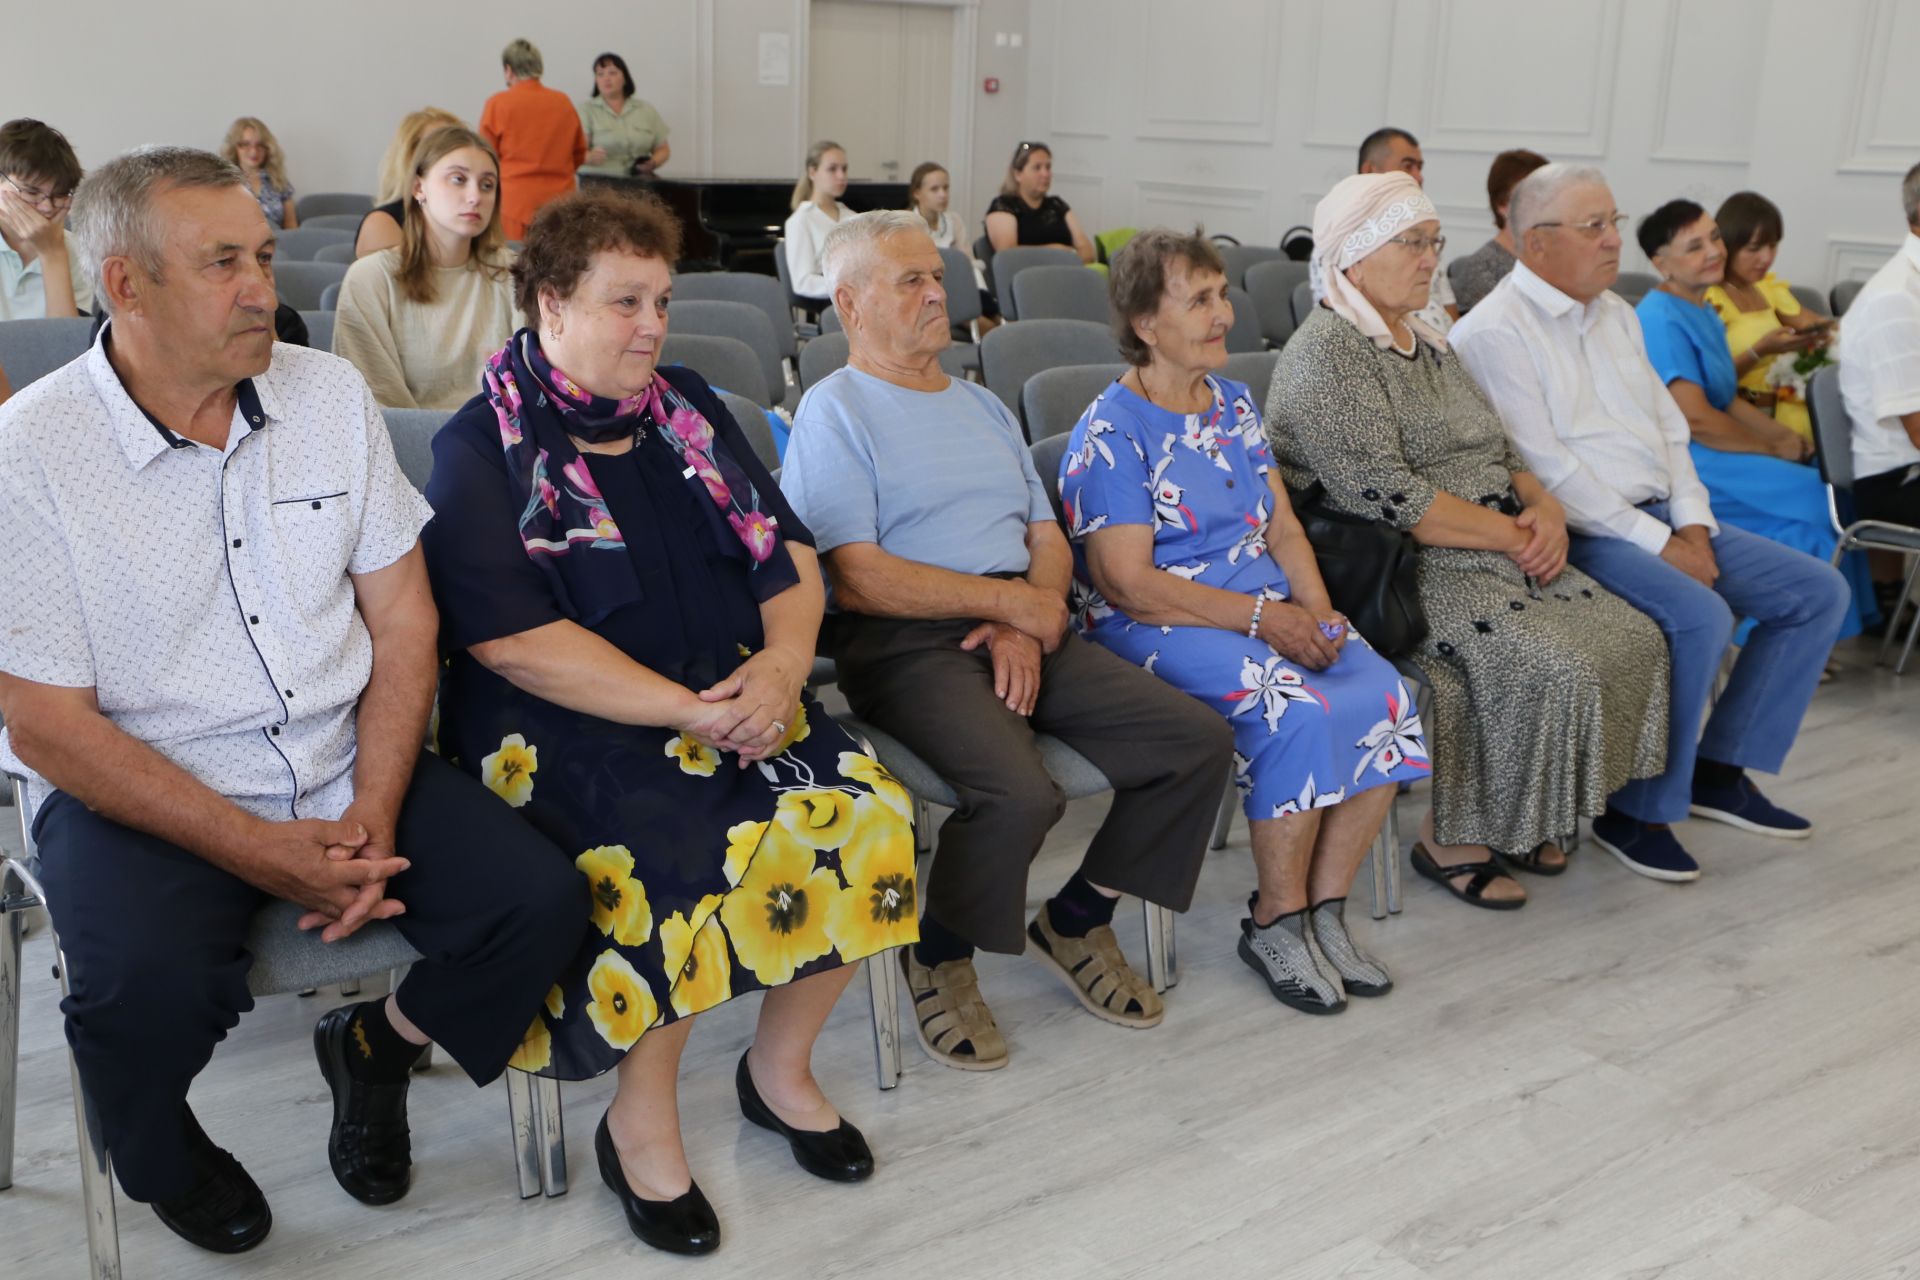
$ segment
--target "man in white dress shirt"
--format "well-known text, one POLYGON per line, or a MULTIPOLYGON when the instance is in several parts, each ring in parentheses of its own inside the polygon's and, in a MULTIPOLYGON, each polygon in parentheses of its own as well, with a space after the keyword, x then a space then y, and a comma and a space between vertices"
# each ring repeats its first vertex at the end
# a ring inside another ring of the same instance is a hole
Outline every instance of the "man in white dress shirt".
POLYGON ((1764 835, 1805 839, 1812 824, 1766 801, 1744 770, 1779 771, 1842 624, 1849 593, 1845 579, 1827 563, 1737 528, 1717 526, 1690 457, 1688 424, 1646 356, 1636 314, 1608 289, 1617 277, 1624 221, 1598 169, 1550 163, 1517 186, 1509 208, 1520 264, 1448 336, 1497 410, 1522 456, 1568 512, 1572 562, 1654 619, 1668 637, 1673 665, 1667 771, 1623 788, 1591 827, 1596 840, 1636 872, 1669 882, 1696 879, 1700 870, 1668 827, 1690 813, 1764 835), (1737 617, 1757 623, 1702 733, 1701 720, 1737 617))
POLYGON ((1860 517, 1920 527, 1920 167, 1918 163, 1904 175, 1901 194, 1909 231, 1900 249, 1865 285, 1850 308, 1839 333, 1840 386, 1851 422, 1856 501, 1860 517))
POLYGON ((272 1225, 266 1200, 238 1161, 207 1138, 186 1102, 190 1084, 250 1003, 245 940, 253 914, 276 897, 307 909, 301 924, 336 942, 371 920, 390 920, 423 956, 393 995, 324 1014, 314 1044, 334 1106, 329 1162, 344 1190, 369 1204, 395 1201, 409 1188, 406 1075, 431 1037, 482 1084, 501 1072, 581 933, 587 886, 564 855, 509 813, 501 799, 421 748, 437 680, 437 622, 417 535, 432 513, 401 474, 369 388, 344 360, 274 342, 273 235, 236 168, 205 152, 162 147, 111 160, 81 185, 75 216, 90 275, 112 318, 90 351, 0 407, 0 490, 15 546, 0 562, 0 762, 26 776, 50 909, 68 962, 67 1036, 122 1187, 188 1241, 222 1253, 252 1248, 272 1225))

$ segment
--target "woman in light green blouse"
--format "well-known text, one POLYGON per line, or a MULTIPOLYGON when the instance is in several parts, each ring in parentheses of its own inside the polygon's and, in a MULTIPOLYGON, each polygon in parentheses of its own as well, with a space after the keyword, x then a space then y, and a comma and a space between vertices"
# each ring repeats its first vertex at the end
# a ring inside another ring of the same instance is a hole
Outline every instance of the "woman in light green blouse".
POLYGON ((593 64, 595 87, 591 96, 577 104, 580 120, 589 148, 579 172, 621 176, 649 176, 669 159, 668 127, 658 111, 648 102, 635 98, 635 86, 623 57, 614 53, 602 53, 593 64))

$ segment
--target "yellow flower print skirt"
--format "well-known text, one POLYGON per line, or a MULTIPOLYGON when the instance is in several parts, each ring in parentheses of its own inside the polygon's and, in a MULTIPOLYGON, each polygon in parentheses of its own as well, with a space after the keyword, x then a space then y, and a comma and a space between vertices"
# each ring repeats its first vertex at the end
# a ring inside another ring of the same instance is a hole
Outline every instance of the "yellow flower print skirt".
POLYGON ((557 979, 511 1065, 564 1079, 584 1079, 611 1069, 648 1030, 710 1009, 734 997, 783 985, 918 939, 911 799, 900 783, 869 757, 810 699, 797 709, 777 757, 741 768, 738 759, 673 731, 611 725, 521 696, 497 718, 458 717, 452 750, 515 809, 563 847, 587 882, 589 907, 575 959, 557 979))

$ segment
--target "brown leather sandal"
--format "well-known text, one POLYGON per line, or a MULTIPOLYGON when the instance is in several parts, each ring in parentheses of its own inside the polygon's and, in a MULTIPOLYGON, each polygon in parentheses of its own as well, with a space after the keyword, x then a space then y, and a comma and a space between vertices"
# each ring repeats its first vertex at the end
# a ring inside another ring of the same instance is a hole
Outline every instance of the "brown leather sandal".
POLYGON ((1107 925, 1096 926, 1084 937, 1064 937, 1053 930, 1044 904, 1028 926, 1027 934, 1039 959, 1063 980, 1088 1011, 1099 1018, 1124 1027, 1143 1029, 1158 1025, 1164 1017, 1164 1003, 1148 982, 1131 968, 1120 949, 1113 929, 1107 925))
POLYGON ((989 1071, 1004 1067, 1008 1061, 1007 1045, 979 991, 976 972, 970 958, 948 961, 929 968, 919 963, 911 946, 900 947, 901 963, 913 1004, 916 1034, 927 1054, 937 1062, 964 1071, 989 1071))

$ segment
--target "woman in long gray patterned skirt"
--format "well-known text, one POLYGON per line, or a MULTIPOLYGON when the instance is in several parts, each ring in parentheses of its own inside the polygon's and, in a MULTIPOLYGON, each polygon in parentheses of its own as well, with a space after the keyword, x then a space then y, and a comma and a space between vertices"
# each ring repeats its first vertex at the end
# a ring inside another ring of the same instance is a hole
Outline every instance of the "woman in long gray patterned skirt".
POLYGON ((1664 766, 1669 670, 1666 643, 1654 622, 1567 564, 1564 514, 1511 447, 1497 415, 1443 339, 1415 319, 1444 242, 1434 207, 1406 175, 1359 175, 1337 185, 1315 212, 1314 290, 1321 303, 1279 356, 1265 416, 1274 452, 1291 489, 1321 481, 1333 508, 1411 530, 1418 546, 1418 589, 1431 632, 1413 657, 1433 683, 1434 706, 1428 725, 1435 797, 1412 853, 1415 869, 1475 906, 1512 910, 1527 896, 1506 869, 1558 875, 1566 861, 1555 842, 1629 780, 1657 774, 1664 766))

